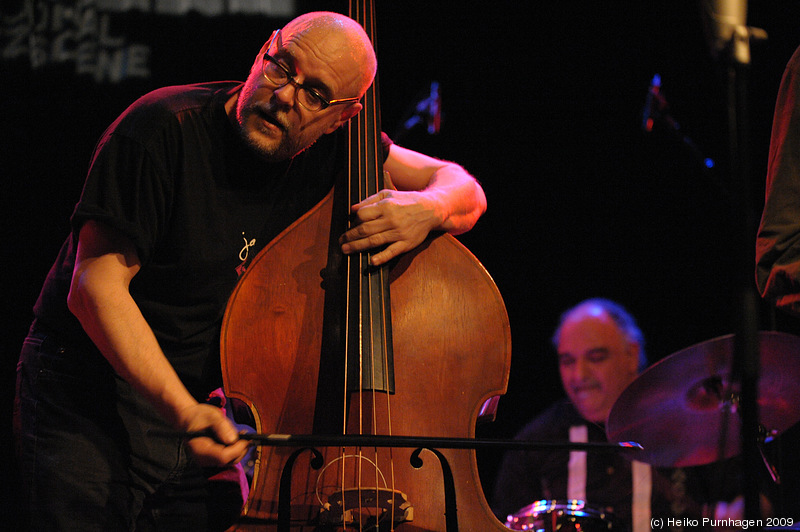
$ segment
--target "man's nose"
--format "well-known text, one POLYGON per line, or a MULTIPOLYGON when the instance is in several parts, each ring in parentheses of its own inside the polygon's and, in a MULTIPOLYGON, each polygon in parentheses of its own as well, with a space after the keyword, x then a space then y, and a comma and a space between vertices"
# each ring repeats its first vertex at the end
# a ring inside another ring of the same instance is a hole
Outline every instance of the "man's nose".
POLYGON ((296 97, 296 93, 297 89, 291 82, 287 82, 286 84, 273 90, 273 94, 277 97, 277 99, 285 105, 289 106, 293 105, 296 97))
POLYGON ((575 374, 578 379, 582 380, 586 378, 590 373, 590 368, 588 363, 582 359, 579 358, 575 364, 575 374))

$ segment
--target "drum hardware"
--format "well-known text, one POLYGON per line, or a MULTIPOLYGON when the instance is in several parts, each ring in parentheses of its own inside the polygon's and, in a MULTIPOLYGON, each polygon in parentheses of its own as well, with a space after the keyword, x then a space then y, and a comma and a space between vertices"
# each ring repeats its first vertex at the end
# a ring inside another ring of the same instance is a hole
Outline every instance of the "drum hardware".
POLYGON ((589 505, 584 501, 576 499, 572 500, 540 500, 533 503, 508 516, 505 525, 508 529, 535 532, 568 532, 572 531, 599 532, 612 530, 614 525, 614 515, 612 510, 589 505))

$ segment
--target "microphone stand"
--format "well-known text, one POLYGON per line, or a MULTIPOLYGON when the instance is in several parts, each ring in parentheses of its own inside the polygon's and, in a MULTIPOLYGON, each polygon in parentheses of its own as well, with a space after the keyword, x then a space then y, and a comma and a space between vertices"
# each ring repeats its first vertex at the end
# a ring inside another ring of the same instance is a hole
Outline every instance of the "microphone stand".
POLYGON ((734 381, 740 381, 742 401, 740 405, 742 450, 744 462, 744 476, 745 518, 750 519, 760 519, 760 491, 759 487, 760 451, 758 447, 759 429, 759 419, 757 399, 760 364, 757 335, 759 327, 758 318, 758 295, 753 285, 752 271, 755 260, 755 236, 757 228, 750 198, 750 172, 748 146, 747 84, 749 77, 749 65, 734 63, 727 67, 728 81, 728 97, 729 137, 732 171, 741 204, 739 223, 740 222, 738 247, 742 263, 736 272, 739 303, 739 315, 732 370, 734 381))
POLYGON ((752 272, 755 264, 755 237, 757 228, 751 196, 749 144, 748 89, 750 66, 749 42, 751 35, 759 33, 744 26, 736 26, 720 57, 724 60, 727 92, 728 141, 735 209, 734 214, 734 253, 736 258, 734 274, 734 301, 737 305, 736 331, 732 364, 732 383, 739 383, 741 387, 741 400, 739 404, 743 466, 742 490, 745 502, 745 519, 757 520, 761 519, 759 479, 761 456, 759 445, 760 431, 757 399, 760 362, 758 335, 759 324, 758 311, 760 299, 755 289, 752 272))

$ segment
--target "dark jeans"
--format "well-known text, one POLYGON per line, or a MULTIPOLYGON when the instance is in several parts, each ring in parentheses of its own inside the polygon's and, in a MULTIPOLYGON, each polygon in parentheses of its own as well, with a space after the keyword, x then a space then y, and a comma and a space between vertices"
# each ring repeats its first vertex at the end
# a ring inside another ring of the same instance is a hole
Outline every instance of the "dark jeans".
POLYGON ((30 530, 65 531, 185 530, 202 531, 207 529, 209 495, 205 473, 190 461, 179 438, 153 437, 148 432, 151 428, 170 429, 148 403, 114 372, 99 352, 92 347, 80 349, 72 348, 33 330, 25 340, 18 366, 16 428, 25 506, 20 513, 26 514, 30 530))

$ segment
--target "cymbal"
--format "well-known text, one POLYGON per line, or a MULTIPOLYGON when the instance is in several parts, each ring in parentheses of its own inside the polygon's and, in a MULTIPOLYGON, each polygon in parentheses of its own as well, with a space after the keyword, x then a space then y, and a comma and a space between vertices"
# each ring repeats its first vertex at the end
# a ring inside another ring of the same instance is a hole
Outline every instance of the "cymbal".
MULTIPOLYGON (((733 383, 730 368, 734 350, 734 335, 727 335, 700 343, 668 356, 641 373, 621 394, 611 409, 606 427, 607 435, 611 442, 636 441, 645 448, 634 456, 637 460, 664 467, 686 467, 709 464, 721 458, 730 458, 740 453, 741 420, 737 410, 740 388, 738 383, 733 383), (723 452, 719 453, 723 425, 725 434, 723 452)), ((761 331, 758 335, 760 364, 757 400, 760 424, 766 431, 766 437, 776 436, 800 420, 800 338, 786 333, 761 331)))

